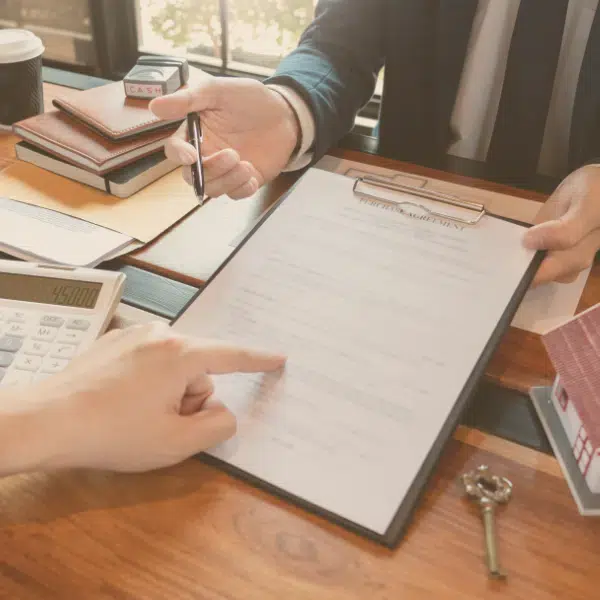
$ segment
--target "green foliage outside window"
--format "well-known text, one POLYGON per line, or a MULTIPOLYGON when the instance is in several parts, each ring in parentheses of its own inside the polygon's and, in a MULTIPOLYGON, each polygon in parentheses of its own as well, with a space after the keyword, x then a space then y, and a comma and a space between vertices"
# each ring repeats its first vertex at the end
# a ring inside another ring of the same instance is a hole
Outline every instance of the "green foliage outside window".
MULTIPOLYGON (((243 51, 253 44, 265 42, 269 49, 265 54, 275 57, 281 57, 293 48, 302 32, 310 22, 314 14, 314 0, 229 0, 228 9, 230 52, 243 51)), ((210 46, 216 58, 221 56, 221 25, 219 11, 219 0, 166 0, 151 21, 153 31, 176 47, 190 48, 200 39, 206 40, 205 45, 210 46)))

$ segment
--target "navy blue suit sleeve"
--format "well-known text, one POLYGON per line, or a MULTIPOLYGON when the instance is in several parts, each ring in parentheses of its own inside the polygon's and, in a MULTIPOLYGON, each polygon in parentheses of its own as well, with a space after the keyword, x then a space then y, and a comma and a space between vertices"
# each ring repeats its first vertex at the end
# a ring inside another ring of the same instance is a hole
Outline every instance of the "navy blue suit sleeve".
POLYGON ((384 63, 385 16, 387 0, 320 0, 315 10, 315 18, 302 35, 298 47, 281 61, 275 73, 264 83, 275 83, 291 87, 303 97, 311 109, 315 119, 316 133, 313 162, 319 159, 344 135, 352 128, 356 114, 372 98, 378 74, 384 63))

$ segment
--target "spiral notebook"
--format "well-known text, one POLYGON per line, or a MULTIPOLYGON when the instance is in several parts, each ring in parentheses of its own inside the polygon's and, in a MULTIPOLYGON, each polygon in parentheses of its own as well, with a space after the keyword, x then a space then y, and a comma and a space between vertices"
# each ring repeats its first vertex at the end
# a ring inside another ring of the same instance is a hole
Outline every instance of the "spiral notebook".
POLYGON ((541 255, 525 249, 520 241, 526 226, 491 215, 483 205, 442 194, 427 195, 422 190, 310 169, 249 234, 173 323, 174 329, 189 334, 268 348, 288 354, 287 366, 279 373, 217 375, 215 395, 233 411, 239 421, 237 435, 201 456, 234 475, 355 532, 392 548, 400 541, 440 455, 541 261, 541 255))

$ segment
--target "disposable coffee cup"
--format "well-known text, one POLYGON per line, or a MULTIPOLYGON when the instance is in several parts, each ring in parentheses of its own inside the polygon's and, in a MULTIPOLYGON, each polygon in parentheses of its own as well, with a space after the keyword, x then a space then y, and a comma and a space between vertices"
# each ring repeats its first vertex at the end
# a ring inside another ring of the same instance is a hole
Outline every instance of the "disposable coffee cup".
POLYGON ((44 109, 42 77, 42 58, 44 47, 41 39, 30 31, 19 29, 0 29, 0 130, 11 130, 12 125, 22 120, 42 113, 44 109))

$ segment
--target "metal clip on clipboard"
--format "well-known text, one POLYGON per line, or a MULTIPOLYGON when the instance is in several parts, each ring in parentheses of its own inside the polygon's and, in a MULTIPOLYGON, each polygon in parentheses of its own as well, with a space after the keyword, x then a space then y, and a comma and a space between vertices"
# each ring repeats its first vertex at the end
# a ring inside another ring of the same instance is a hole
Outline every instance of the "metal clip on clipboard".
POLYGON ((410 205, 421 209, 433 216, 458 222, 469 225, 476 225, 486 213, 485 205, 478 203, 459 199, 455 196, 411 186, 396 183, 392 183, 369 177, 357 177, 353 187, 354 194, 373 199, 382 202, 386 202, 398 205, 410 205), (363 191, 359 191, 359 185, 364 183, 376 187, 387 189, 393 191, 405 192, 413 195, 474 211, 478 213, 474 218, 470 219, 436 211, 416 202, 412 202, 407 200, 392 200, 373 195, 363 191))

